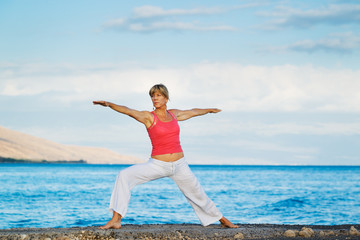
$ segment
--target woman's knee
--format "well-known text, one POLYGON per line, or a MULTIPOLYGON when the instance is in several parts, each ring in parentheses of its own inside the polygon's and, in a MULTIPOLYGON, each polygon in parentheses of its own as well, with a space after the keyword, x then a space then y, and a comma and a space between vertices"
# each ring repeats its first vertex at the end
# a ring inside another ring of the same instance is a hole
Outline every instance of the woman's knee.
POLYGON ((122 170, 118 173, 116 180, 117 182, 121 183, 125 184, 123 183, 128 183, 129 181, 129 176, 126 170, 126 169, 122 170))
POLYGON ((135 168, 137 167, 134 165, 132 166, 131 166, 121 170, 118 174, 118 178, 125 179, 126 179, 132 176, 137 174, 137 170, 135 168))

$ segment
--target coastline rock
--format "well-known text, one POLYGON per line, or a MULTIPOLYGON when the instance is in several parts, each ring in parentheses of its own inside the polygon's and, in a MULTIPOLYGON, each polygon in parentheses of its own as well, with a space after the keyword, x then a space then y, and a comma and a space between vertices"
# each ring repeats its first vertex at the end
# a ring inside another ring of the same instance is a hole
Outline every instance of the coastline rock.
POLYGON ((330 231, 325 231, 322 230, 319 232, 319 236, 323 237, 330 236, 334 236, 335 235, 334 231, 328 230, 330 231))
POLYGON ((299 236, 307 238, 312 237, 314 235, 314 231, 310 228, 303 227, 299 233, 299 236))
POLYGON ((349 230, 350 235, 355 236, 360 236, 360 232, 353 226, 351 226, 350 231, 349 230))
POLYGON ((235 235, 234 234, 234 239, 244 239, 244 235, 240 232, 238 233, 235 235))
POLYGON ((286 237, 296 237, 296 232, 293 230, 288 230, 286 231, 285 231, 283 235, 286 237))
POLYGON ((26 234, 21 234, 20 237, 20 239, 24 240, 25 239, 28 237, 26 234))

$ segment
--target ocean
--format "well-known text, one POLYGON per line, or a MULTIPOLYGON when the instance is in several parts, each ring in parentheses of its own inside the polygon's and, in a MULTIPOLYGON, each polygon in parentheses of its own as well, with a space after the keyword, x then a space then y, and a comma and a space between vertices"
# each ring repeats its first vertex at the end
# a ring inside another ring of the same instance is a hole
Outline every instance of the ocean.
MULTIPOLYGON (((213 200, 225 217, 235 223, 307 224, 322 225, 360 224, 360 167, 346 166, 204 166, 194 165, 190 168, 198 178, 209 197, 213 200)), ((40 228, 51 227, 55 228, 93 226, 105 224, 112 216, 108 209, 110 197, 116 176, 126 165, 51 164, 0 164, 0 229, 32 227, 40 228)), ((183 195, 171 179, 165 178, 137 186, 133 189, 128 212, 121 224, 173 224, 190 223, 199 224, 197 217, 183 195)))

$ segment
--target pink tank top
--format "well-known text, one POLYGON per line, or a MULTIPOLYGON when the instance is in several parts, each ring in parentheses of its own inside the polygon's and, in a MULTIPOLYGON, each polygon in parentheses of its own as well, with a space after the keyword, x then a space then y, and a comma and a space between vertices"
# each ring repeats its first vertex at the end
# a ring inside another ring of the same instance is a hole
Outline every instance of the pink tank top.
POLYGON ((154 121, 151 126, 147 130, 153 146, 151 156, 166 154, 182 152, 182 150, 179 139, 180 129, 178 122, 175 116, 170 111, 166 111, 172 116, 172 120, 169 122, 161 122, 154 112, 151 113, 154 115, 154 121))

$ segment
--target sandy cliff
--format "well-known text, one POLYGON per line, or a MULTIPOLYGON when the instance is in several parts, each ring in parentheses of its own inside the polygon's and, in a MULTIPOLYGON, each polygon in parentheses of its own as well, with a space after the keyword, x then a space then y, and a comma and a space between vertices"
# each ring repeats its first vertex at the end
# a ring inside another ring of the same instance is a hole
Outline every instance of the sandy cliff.
POLYGON ((89 163, 96 164, 94 163, 105 164, 130 164, 142 162, 144 160, 131 156, 125 156, 104 148, 90 147, 66 145, 57 143, 44 139, 19 132, 1 127, 0 128, 0 157, 7 158, 28 160, 35 161, 40 161, 45 160, 50 162, 53 161, 76 161, 83 160, 89 163))

